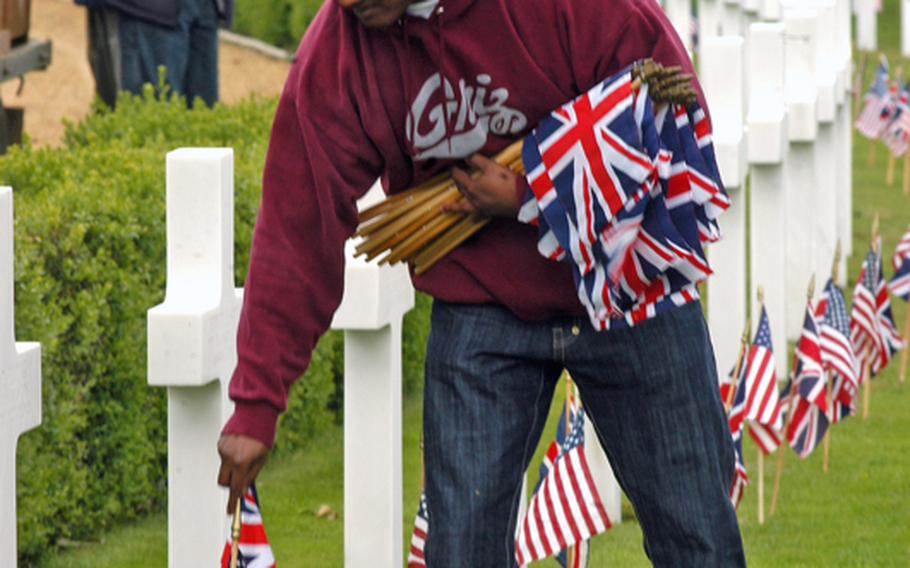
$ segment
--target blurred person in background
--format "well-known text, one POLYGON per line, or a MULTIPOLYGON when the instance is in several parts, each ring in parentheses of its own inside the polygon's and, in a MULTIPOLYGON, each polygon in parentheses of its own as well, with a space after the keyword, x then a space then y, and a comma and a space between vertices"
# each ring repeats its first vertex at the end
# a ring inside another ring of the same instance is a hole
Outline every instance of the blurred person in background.
POLYGON ((172 90, 185 96, 190 106, 198 96, 210 107, 218 100, 218 27, 222 20, 229 26, 233 13, 233 0, 74 0, 88 8, 89 59, 96 82, 96 91, 109 106, 114 107, 117 92, 124 90, 139 95, 144 84, 149 83, 160 89, 158 66, 167 68, 167 82, 172 90))

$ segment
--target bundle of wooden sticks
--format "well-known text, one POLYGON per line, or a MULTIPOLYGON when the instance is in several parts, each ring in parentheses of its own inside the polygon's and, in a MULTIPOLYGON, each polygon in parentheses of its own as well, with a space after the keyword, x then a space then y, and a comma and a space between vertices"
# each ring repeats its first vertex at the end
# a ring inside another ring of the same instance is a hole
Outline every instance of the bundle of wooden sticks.
MULTIPOLYGON (((485 226, 490 219, 477 213, 469 215, 444 211, 445 206, 465 199, 461 194, 450 174, 446 173, 410 189, 390 196, 383 201, 361 212, 359 226, 355 236, 364 238, 356 248, 356 255, 372 260, 381 256, 380 264, 392 264, 404 261, 412 264, 417 275, 423 274, 442 258, 485 226)), ((677 67, 665 67, 647 58, 633 68, 633 90, 638 90, 644 83, 648 85, 649 95, 655 103, 689 104, 695 100, 696 93, 691 84, 692 77, 677 67)), ((521 157, 523 141, 519 140, 495 156, 495 161, 520 175, 525 173, 521 157)))

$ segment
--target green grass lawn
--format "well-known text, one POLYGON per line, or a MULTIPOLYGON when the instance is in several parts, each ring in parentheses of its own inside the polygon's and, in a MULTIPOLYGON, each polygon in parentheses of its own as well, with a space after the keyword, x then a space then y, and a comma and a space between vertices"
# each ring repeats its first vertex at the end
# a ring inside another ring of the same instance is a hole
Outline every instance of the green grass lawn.
MULTIPOLYGON (((898 384, 896 360, 874 383, 869 420, 854 417, 833 429, 830 470, 823 474, 821 451, 802 462, 788 449, 784 465, 778 514, 760 526, 757 521, 757 487, 756 450, 747 436, 744 452, 752 483, 747 489, 739 513, 749 564, 758 567, 801 566, 910 566, 910 384, 898 384)), ((303 451, 274 459, 263 472, 259 484, 266 526, 280 565, 287 567, 343 567, 343 521, 316 518, 316 511, 325 503, 341 514, 343 507, 343 435, 337 426, 303 451)), ((850 292, 868 243, 869 228, 874 215, 879 213, 885 250, 889 255, 910 221, 910 199, 900 196, 899 185, 888 187, 884 184, 885 148, 880 145, 876 165, 868 164, 869 145, 865 140, 857 137, 854 152, 854 253, 850 261, 850 292)), ((73 546, 43 563, 42 568, 129 568, 166 566, 166 516, 159 514, 104 535, 102 542, 73 546)), ((591 566, 649 566, 641 546, 641 533, 630 506, 625 505, 623 523, 593 541, 591 566)), ((416 508, 420 481, 419 434, 421 415, 420 399, 411 398, 404 404, 404 519, 406 542, 416 508)), ((878 37, 894 65, 897 61, 898 31, 897 2, 886 0, 878 37)), ((776 455, 765 461, 766 502, 770 503, 776 455)), ((551 440, 561 403, 561 395, 554 404, 542 447, 551 440)), ((895 318, 902 329, 907 306, 896 300, 895 318)), ((540 450, 531 470, 536 471, 540 450)), ((540 565, 556 566, 551 560, 540 565)))

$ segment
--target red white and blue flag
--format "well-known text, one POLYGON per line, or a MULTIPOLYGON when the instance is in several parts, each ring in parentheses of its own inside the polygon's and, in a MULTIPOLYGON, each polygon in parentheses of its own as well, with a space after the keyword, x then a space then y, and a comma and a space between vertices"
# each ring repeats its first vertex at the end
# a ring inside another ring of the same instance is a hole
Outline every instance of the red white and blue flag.
POLYGON ((540 469, 541 477, 534 491, 525 518, 520 522, 516 539, 515 562, 522 567, 534 561, 556 556, 563 566, 567 566, 566 550, 572 546, 576 548, 571 568, 581 567, 587 565, 588 539, 611 528, 611 524, 586 460, 584 430, 585 412, 571 396, 567 403, 569 407, 569 426, 566 434, 566 413, 564 407, 557 432, 557 438, 549 448, 540 469), (560 433, 566 438, 561 440, 560 433))
POLYGON ((766 309, 762 305, 762 311, 753 341, 749 351, 746 366, 744 371, 746 384, 750 385, 743 417, 748 421, 750 435, 764 454, 773 453, 780 444, 783 427, 782 412, 779 397, 776 369, 770 325, 766 309))
POLYGON ((748 385, 744 368, 736 379, 731 376, 727 384, 727 389, 721 388, 722 399, 726 400, 729 395, 729 388, 734 389, 734 395, 733 402, 728 415, 728 420, 735 449, 736 461, 735 473, 730 493, 730 497, 734 507, 738 507, 744 494, 745 486, 749 484, 749 480, 743 457, 742 443, 747 393, 750 389, 748 385))
MULTIPOLYGON (((238 544, 239 550, 237 568, 276 568, 276 561, 267 537, 259 507, 258 496, 255 486, 251 485, 241 501, 241 532, 238 544)), ((227 542, 221 558, 221 568, 230 568, 230 564, 232 552, 232 531, 229 527, 227 538, 227 542)))
POLYGON ((787 433, 787 440, 801 458, 806 458, 823 439, 829 424, 827 416, 827 380, 822 359, 820 338, 810 302, 806 311, 802 333, 794 357, 794 376, 788 388, 787 398, 797 397, 792 404, 793 414, 787 433))
POLYGON ((910 146, 910 94, 908 91, 910 84, 906 85, 902 85, 898 82, 898 94, 893 115, 889 123, 883 136, 886 144, 889 148, 894 156, 902 156, 910 146))
POLYGON ((830 278, 815 309, 816 319, 819 323, 822 361, 830 375, 830 379, 832 383, 830 416, 831 422, 835 423, 854 413, 856 396, 859 383, 859 367, 850 338, 850 322, 843 293, 830 278))
POLYGON ((892 261, 895 272, 895 275, 889 283, 889 287, 892 293, 906 301, 910 301, 910 229, 903 236, 895 251, 892 261))
POLYGON ((538 250, 545 258, 572 263, 578 295, 596 330, 635 324, 698 298, 696 285, 711 274, 701 244, 719 238, 716 219, 729 205, 716 165, 709 124, 703 111, 695 105, 687 109, 668 104, 655 114, 646 85, 634 92, 629 68, 549 114, 524 141, 523 159, 530 188, 518 219, 539 227, 538 250))
POLYGON ((890 122, 894 114, 895 104, 889 84, 889 68, 887 59, 882 55, 873 83, 869 90, 864 97, 864 107, 855 123, 857 130, 866 137, 873 140, 880 138, 890 122))
POLYGON ((415 519, 415 523, 411 539, 411 543, 407 563, 408 568, 426 568, 425 550, 426 542, 429 526, 429 519, 426 495, 425 491, 421 491, 419 507, 415 519))
MULTIPOLYGON (((863 263, 859 279, 854 290, 853 303, 851 314, 851 340, 856 354, 860 362, 869 366, 871 376, 875 376, 885 368, 895 353, 904 347, 904 342, 893 320, 888 287, 883 276, 883 268, 880 239, 876 246, 871 247, 863 263)), ((866 379, 861 377, 860 382, 866 379)))

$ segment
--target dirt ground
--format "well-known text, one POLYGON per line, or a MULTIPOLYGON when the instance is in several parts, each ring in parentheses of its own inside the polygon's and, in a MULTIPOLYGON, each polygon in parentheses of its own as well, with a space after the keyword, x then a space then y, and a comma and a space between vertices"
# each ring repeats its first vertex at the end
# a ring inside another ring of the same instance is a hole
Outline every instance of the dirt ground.
MULTIPOLYGON (((87 59, 86 20, 84 8, 77 6, 70 0, 32 0, 31 37, 42 39, 49 38, 53 43, 52 63, 46 71, 28 73, 21 97, 15 94, 20 82, 13 80, 0 85, 0 95, 5 106, 25 107, 25 129, 37 146, 57 145, 63 136, 63 119, 79 120, 89 112, 94 93, 94 81, 87 59)), ((221 42, 220 50, 220 84, 221 100, 226 103, 238 101, 252 94, 268 96, 279 94, 289 69, 288 63, 263 56, 256 52, 221 42)))

